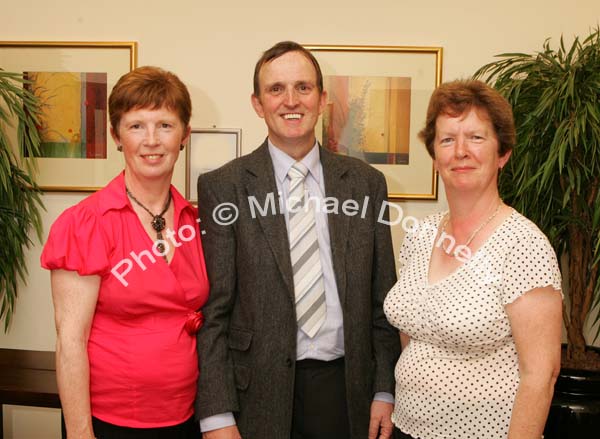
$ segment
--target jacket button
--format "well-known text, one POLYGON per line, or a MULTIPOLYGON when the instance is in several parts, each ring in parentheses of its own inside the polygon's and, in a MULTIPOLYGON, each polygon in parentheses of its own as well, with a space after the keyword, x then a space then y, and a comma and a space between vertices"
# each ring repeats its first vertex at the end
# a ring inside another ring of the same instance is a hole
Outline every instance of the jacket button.
POLYGON ((289 368, 293 367, 292 366, 292 362, 291 358, 287 358, 285 361, 286 366, 289 368))

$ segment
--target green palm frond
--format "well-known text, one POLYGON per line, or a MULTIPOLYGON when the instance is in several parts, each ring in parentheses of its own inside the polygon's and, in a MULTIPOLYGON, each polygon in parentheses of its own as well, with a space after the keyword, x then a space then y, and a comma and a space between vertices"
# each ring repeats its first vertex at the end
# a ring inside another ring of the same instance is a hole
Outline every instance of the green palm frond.
POLYGON ((0 249, 0 320, 4 320, 4 330, 8 330, 15 307, 18 280, 26 281, 27 275, 25 260, 25 250, 33 244, 29 234, 33 229, 41 241, 42 229, 41 212, 44 208, 41 198, 41 193, 34 180, 36 168, 35 159, 19 160, 19 155, 30 157, 39 156, 40 141, 37 129, 39 112, 38 102, 35 96, 24 87, 25 81, 21 74, 6 72, 0 68, 0 229, 5 233, 0 249), (16 145, 11 145, 10 127, 16 128, 16 145))
MULTIPOLYGON (((582 266, 569 265, 571 303, 582 303, 581 308, 574 310, 580 313, 581 328, 570 328, 583 334, 583 325, 591 310, 600 307, 600 185, 600 28, 595 28, 583 41, 577 37, 567 49, 562 39, 557 49, 552 48, 549 40, 545 40, 542 51, 532 54, 510 53, 498 55, 499 59, 480 68, 473 76, 489 83, 507 98, 513 108, 517 132, 517 143, 512 156, 500 177, 499 183, 501 194, 506 201, 536 223, 546 233, 560 257, 564 254, 573 260, 581 261, 582 266)), ((600 330, 595 335, 595 339, 600 338, 600 330)))

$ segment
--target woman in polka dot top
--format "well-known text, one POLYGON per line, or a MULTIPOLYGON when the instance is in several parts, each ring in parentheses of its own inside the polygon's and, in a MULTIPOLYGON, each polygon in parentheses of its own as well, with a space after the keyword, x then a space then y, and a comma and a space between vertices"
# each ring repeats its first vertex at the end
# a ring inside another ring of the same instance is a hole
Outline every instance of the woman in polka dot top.
POLYGON ((396 403, 392 418, 400 438, 436 439, 441 438, 497 438, 524 439, 541 437, 553 393, 553 386, 560 367, 561 319, 562 304, 561 279, 555 253, 544 234, 529 220, 501 201, 497 186, 498 173, 509 159, 516 138, 511 107, 500 94, 482 82, 469 80, 443 84, 433 93, 428 107, 426 125, 420 134, 444 183, 449 210, 426 218, 406 233, 399 257, 399 279, 386 298, 384 307, 388 320, 400 330, 404 349, 396 367, 396 403))

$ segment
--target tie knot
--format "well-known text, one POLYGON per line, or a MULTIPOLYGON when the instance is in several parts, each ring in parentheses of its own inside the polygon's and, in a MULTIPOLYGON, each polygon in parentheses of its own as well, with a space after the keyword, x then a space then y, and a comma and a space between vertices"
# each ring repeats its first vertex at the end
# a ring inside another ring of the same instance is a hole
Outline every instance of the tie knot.
POLYGON ((308 169, 305 165, 300 162, 296 162, 290 169, 288 173, 288 175, 290 179, 304 179, 308 173, 308 169))

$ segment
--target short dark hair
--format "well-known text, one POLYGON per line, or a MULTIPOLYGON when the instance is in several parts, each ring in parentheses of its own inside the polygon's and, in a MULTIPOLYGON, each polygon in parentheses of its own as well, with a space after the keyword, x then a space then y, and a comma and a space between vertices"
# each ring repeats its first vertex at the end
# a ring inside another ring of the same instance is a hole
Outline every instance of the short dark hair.
POLYGON ((254 69, 253 86, 253 94, 258 97, 260 95, 259 74, 262 67, 267 63, 289 52, 299 52, 311 61, 316 71, 317 86, 319 93, 323 93, 323 76, 319 65, 316 59, 311 52, 298 43, 291 41, 283 41, 276 44, 265 52, 257 62, 254 69))
POLYGON ((434 92, 430 99, 427 111, 425 127, 419 132, 418 136, 424 142, 430 156, 435 159, 434 142, 436 134, 436 122, 438 117, 443 114, 454 117, 458 117, 473 108, 485 111, 491 122, 499 143, 499 156, 503 156, 508 152, 512 150, 516 142, 516 134, 512 109, 510 104, 500 93, 484 82, 477 80, 457 80, 440 85, 434 92))
POLYGON ((112 90, 109 99, 109 108, 110 122, 113 129, 117 133, 119 123, 124 113, 136 108, 143 108, 156 109, 165 107, 177 113, 182 123, 187 127, 190 121, 192 108, 189 92, 184 83, 173 73, 154 66, 144 66, 137 68, 122 76, 112 90))

